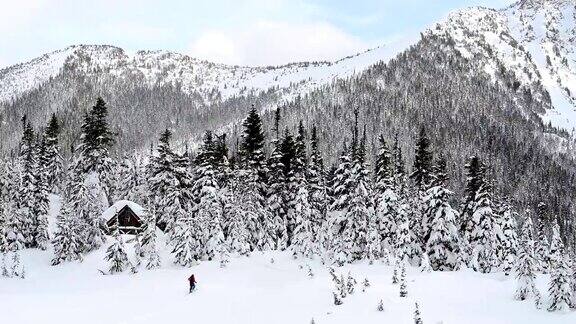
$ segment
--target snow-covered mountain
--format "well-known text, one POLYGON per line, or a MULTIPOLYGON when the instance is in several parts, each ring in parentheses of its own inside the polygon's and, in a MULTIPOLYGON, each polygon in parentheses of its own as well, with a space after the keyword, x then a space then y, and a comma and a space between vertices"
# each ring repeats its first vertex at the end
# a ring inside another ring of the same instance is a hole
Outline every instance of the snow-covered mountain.
POLYGON ((71 46, 61 50, 46 54, 29 62, 13 66, 0 70, 0 102, 12 100, 48 82, 66 68, 88 76, 95 76, 102 74, 122 78, 135 79, 151 86, 167 84, 178 85, 185 93, 199 93, 208 104, 212 101, 264 91, 271 88, 284 89, 291 89, 286 95, 306 92, 318 86, 363 70, 379 61, 389 59, 408 46, 409 41, 400 41, 396 44, 390 44, 376 48, 333 62, 302 62, 273 67, 244 67, 213 63, 201 60, 182 54, 165 51, 140 51, 132 53, 117 47, 105 45, 85 45, 71 46))
POLYGON ((454 46, 462 55, 483 65, 484 71, 493 77, 503 68, 514 74, 517 82, 515 85, 519 90, 528 89, 534 84, 542 84, 549 94, 552 106, 543 116, 543 120, 555 126, 571 131, 576 125, 576 3, 572 0, 522 0, 507 8, 500 10, 484 8, 471 8, 451 13, 448 18, 431 29, 429 33, 450 35, 455 42, 454 46))
MULTIPOLYGON (((196 59, 186 55, 164 51, 142 51, 131 53, 118 47, 98 45, 80 45, 49 53, 31 61, 0 70, 0 103, 11 101, 47 83, 66 69, 88 77, 114 77, 132 80, 140 84, 155 85, 169 84, 178 86, 183 92, 198 94, 206 105, 236 96, 244 96, 271 89, 283 99, 287 100, 333 81, 361 72, 380 61, 387 61, 417 41, 417 37, 408 37, 403 40, 348 57, 335 62, 304 62, 275 67, 243 67, 212 63, 196 59)), ((570 0, 522 0, 507 8, 499 10, 477 7, 456 11, 427 31, 422 35, 448 35, 454 42, 454 47, 464 56, 478 64, 498 83, 497 74, 506 71, 514 76, 513 86, 519 91, 530 91, 536 100, 541 100, 548 109, 542 115, 544 121, 561 128, 571 131, 576 124, 576 4, 570 0), (540 93, 533 90, 541 86, 547 91, 540 93)))

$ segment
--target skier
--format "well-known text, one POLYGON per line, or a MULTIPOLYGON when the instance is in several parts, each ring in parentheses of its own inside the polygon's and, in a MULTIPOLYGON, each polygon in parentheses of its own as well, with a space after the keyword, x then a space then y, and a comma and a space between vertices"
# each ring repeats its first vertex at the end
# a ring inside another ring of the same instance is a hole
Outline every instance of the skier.
POLYGON ((194 274, 193 274, 188 278, 190 287, 189 289, 189 293, 192 293, 195 288, 196 284, 196 282, 194 274))

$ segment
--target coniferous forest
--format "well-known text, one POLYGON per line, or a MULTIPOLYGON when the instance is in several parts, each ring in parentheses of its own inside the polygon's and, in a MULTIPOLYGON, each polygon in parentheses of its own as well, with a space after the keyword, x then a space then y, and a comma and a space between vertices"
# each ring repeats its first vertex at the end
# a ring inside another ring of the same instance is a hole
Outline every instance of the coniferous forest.
POLYGON ((2 272, 4 276, 25 276, 25 265, 20 264, 18 251, 25 248, 53 249, 52 265, 81 260, 92 251, 107 245, 105 260, 110 264, 103 274, 158 268, 162 263, 156 244, 157 226, 163 229, 171 248, 174 263, 186 267, 205 260, 218 260, 224 268, 232 255, 248 255, 258 251, 287 250, 296 258, 320 259, 325 265, 340 266, 360 260, 381 261, 394 266, 404 279, 407 265, 437 271, 454 271, 467 267, 481 273, 502 271, 507 275, 515 272, 518 282, 516 299, 534 298, 540 308, 540 294, 534 285, 535 273, 551 273, 549 310, 564 309, 574 306, 576 282, 573 278, 573 250, 569 245, 568 233, 562 234, 559 218, 551 217, 546 202, 540 202, 535 209, 520 209, 496 187, 489 161, 473 155, 467 159, 461 181, 466 184, 462 195, 456 195, 450 185, 450 168, 441 148, 431 142, 429 129, 421 128, 411 152, 402 151, 397 138, 382 135, 369 139, 358 109, 354 111, 353 123, 340 150, 332 165, 326 163, 316 125, 299 122, 295 130, 285 126, 281 109, 275 110, 271 125, 265 126, 257 109, 250 108, 241 125, 241 135, 235 138, 223 133, 206 131, 198 148, 179 150, 174 146, 171 129, 167 129, 157 135, 157 144, 145 153, 117 156, 111 153, 118 137, 109 124, 107 103, 100 97, 83 118, 80 143, 69 157, 64 158, 59 140, 60 122, 54 114, 43 129, 34 129, 25 116, 21 121, 22 130, 18 157, 2 160, 0 183, 2 198, 0 206, 0 247, 3 255, 2 272), (136 236, 137 263, 130 262, 117 225, 108 226, 101 216, 104 210, 118 200, 130 200, 146 206, 144 224, 136 236), (56 217, 56 230, 51 236, 48 229, 49 207, 54 195, 59 195, 61 207, 56 217), (412 163, 407 163, 406 155, 412 155, 412 163))

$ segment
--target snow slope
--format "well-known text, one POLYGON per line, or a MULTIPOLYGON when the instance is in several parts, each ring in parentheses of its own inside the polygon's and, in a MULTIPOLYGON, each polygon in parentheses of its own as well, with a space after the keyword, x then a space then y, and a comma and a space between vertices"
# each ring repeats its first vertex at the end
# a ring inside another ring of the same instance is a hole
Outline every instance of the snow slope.
POLYGON ((569 130, 576 128, 576 3, 572 0, 522 0, 507 8, 499 10, 478 7, 458 11, 449 15, 447 19, 431 29, 430 33, 450 35, 455 42, 455 46, 464 56, 482 64, 485 72, 494 77, 501 67, 513 72, 522 89, 530 89, 532 84, 542 84, 549 94, 552 106, 543 116, 544 122, 550 122, 555 126, 569 130))
MULTIPOLYGON (((105 269, 103 249, 89 255, 82 263, 69 263, 54 267, 49 266, 51 253, 31 250, 22 253, 28 275, 26 279, 0 279, 0 317, 4 323, 32 324, 43 323, 123 324, 172 323, 238 323, 255 324, 310 323, 312 318, 318 323, 392 323, 396 324, 413 323, 414 302, 420 303, 424 323, 509 324, 523 323, 562 324, 576 322, 576 312, 554 313, 536 309, 531 301, 521 302, 512 299, 516 281, 499 273, 486 275, 464 270, 452 273, 420 273, 417 268, 408 269, 408 298, 399 298, 399 286, 391 284, 392 268, 384 265, 352 264, 335 270, 346 277, 349 270, 358 282, 355 293, 345 298, 343 305, 335 306, 332 302, 333 286, 326 268, 318 261, 293 260, 288 252, 257 253, 249 257, 233 258, 227 268, 219 268, 218 262, 204 262, 190 269, 181 268, 171 265, 168 255, 164 253, 163 268, 150 271, 143 270, 134 275, 128 273, 111 276, 100 275, 96 269, 105 269), (187 278, 191 273, 195 274, 199 283, 196 293, 187 295, 187 278), (360 283, 367 277, 372 285, 363 294, 360 283), (376 309, 379 299, 384 301, 385 311, 379 313, 376 309), (311 267, 315 277, 309 278, 307 274, 307 264, 311 267)), ((539 276, 537 284, 545 297, 547 276, 539 276)))
POLYGON ((59 74, 65 66, 77 73, 89 76, 98 76, 104 73, 121 78, 132 78, 149 85, 166 84, 180 85, 182 90, 188 93, 198 92, 206 102, 263 91, 275 87, 282 91, 281 95, 287 99, 297 94, 303 94, 319 86, 330 82, 335 78, 343 78, 362 71, 381 60, 387 61, 416 41, 418 37, 408 37, 402 40, 333 62, 303 62, 274 67, 245 67, 217 64, 193 58, 186 55, 164 51, 142 51, 130 53, 118 47, 101 45, 87 45, 71 46, 65 49, 47 54, 30 62, 17 65, 0 70, 0 102, 15 99, 23 94, 40 86, 59 74))

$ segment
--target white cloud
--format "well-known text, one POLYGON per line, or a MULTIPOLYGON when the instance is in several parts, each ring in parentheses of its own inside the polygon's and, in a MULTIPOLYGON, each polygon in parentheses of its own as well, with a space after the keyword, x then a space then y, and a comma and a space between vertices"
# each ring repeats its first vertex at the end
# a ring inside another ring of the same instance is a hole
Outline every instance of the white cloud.
POLYGON ((370 47, 370 45, 328 23, 323 22, 301 23, 294 23, 263 21, 259 21, 244 28, 237 30, 212 30, 203 32, 195 39, 190 47, 190 55, 210 61, 230 64, 247 65, 277 65, 300 61, 327 60, 335 60, 358 52, 370 47))

